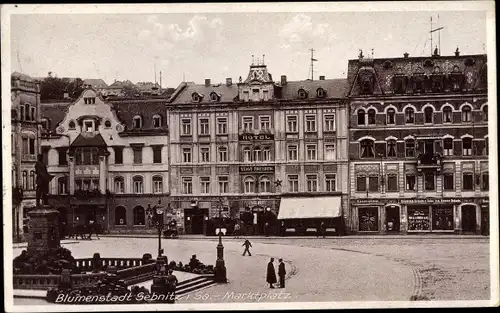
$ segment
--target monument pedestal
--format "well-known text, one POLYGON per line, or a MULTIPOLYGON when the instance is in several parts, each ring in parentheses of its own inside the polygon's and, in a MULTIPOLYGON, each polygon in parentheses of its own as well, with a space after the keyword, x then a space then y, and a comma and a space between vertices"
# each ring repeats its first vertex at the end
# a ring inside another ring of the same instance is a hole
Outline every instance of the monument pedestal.
POLYGON ((60 247, 59 222, 59 212, 55 210, 49 205, 40 205, 39 207, 32 209, 28 213, 29 218, 28 247, 27 246, 28 253, 46 253, 60 247))

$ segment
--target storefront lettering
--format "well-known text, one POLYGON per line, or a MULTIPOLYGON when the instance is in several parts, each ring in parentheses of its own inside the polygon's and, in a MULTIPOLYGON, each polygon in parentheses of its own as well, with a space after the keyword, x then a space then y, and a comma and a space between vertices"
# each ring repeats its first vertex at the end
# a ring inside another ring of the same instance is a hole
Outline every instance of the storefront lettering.
POLYGON ((274 166, 240 166, 239 170, 243 173, 256 172, 274 172, 274 166))
POLYGON ((239 135, 239 140, 242 141, 257 141, 270 140, 274 140, 274 135, 272 134, 261 134, 257 135, 251 134, 243 134, 239 135))
POLYGON ((352 204, 379 204, 383 205, 396 204, 398 203, 403 204, 434 204, 451 203, 449 204, 457 203, 474 202, 474 199, 460 199, 456 198, 448 199, 437 199, 429 198, 427 199, 399 199, 401 200, 393 199, 352 199, 352 204))

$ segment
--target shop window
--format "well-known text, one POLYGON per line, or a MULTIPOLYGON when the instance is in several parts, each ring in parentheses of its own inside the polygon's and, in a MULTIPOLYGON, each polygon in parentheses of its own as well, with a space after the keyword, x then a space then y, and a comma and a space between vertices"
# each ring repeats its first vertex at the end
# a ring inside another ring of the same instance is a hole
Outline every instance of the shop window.
POLYGON ((472 120, 472 111, 470 107, 468 106, 464 106, 462 109, 462 122, 471 122, 472 120))
POLYGON ((387 111, 386 121, 387 125, 394 125, 395 123, 395 118, 396 112, 393 108, 389 108, 387 111))
POLYGON ((435 190, 435 174, 430 172, 424 174, 424 189, 427 191, 431 191, 435 190))
POLYGON ((117 194, 121 194, 125 192, 124 183, 124 178, 122 177, 115 177, 114 180, 114 192, 117 194))
POLYGON ((482 178, 481 190, 486 191, 490 190, 489 189, 489 173, 485 172, 481 174, 482 178))
POLYGON ((462 188, 465 191, 473 191, 474 189, 473 173, 463 173, 462 188))
POLYGON ((443 123, 452 123, 453 120, 452 109, 450 106, 447 106, 443 108, 443 123))
POLYGON ((326 174, 325 177, 325 191, 330 192, 336 191, 336 175, 334 174, 326 174))
POLYGON ((454 190, 454 180, 455 178, 453 173, 444 173, 443 176, 443 186, 444 190, 450 191, 454 190))
POLYGON ((288 175, 288 191, 291 192, 298 192, 299 188, 298 187, 298 175, 288 175))
POLYGON ((367 189, 366 180, 366 176, 357 176, 357 189, 355 189, 359 192, 366 191, 367 189))
POLYGON ((390 192, 398 191, 398 182, 397 175, 395 174, 388 174, 387 177, 387 191, 392 191, 390 192))
POLYGON ((153 186, 153 193, 163 193, 163 178, 160 176, 155 176, 152 178, 153 186))
POLYGON ((360 157, 363 158, 374 158, 375 154, 374 149, 374 141, 369 139, 366 139, 361 141, 361 146, 360 157))
POLYGON ((426 107, 424 110, 424 123, 428 124, 432 124, 433 122, 433 109, 430 107, 426 107))
POLYGON ((405 123, 408 124, 414 124, 415 122, 415 114, 413 108, 407 108, 405 111, 405 123))
POLYGON ((406 157, 415 157, 415 140, 413 139, 407 139, 405 142, 405 153, 406 157))
POLYGON ((454 221, 453 216, 453 207, 433 207, 432 212, 432 229, 435 230, 452 230, 454 229, 453 222, 454 221))
POLYGON ((453 139, 451 138, 445 138, 443 141, 443 150, 444 156, 450 156, 454 154, 453 145, 453 139))
POLYGON ((387 143, 387 156, 390 157, 396 157, 396 140, 389 140, 387 143))
POLYGON ((415 190, 416 180, 416 176, 413 174, 406 174, 406 190, 413 191, 415 190))
POLYGON ((140 194, 144 193, 143 183, 143 179, 142 176, 136 176, 134 177, 133 178, 133 189, 135 194, 140 194))
POLYGON ((378 226, 378 208, 376 207, 360 207, 358 209, 359 231, 378 231, 379 227, 378 226))
POLYGON ((369 111, 368 109, 368 124, 371 125, 375 125, 376 123, 376 111, 374 109, 370 109, 369 111))
POLYGON ((145 211, 143 207, 142 206, 138 206, 133 209, 133 217, 134 225, 137 225, 141 226, 145 225, 145 211))
POLYGON ((462 149, 463 155, 464 156, 471 156, 472 154, 472 138, 468 137, 466 137, 462 139, 463 151, 462 149))
POLYGON ((255 193, 255 179, 252 177, 246 177, 244 180, 244 193, 255 193))
POLYGON ((374 192, 378 192, 379 190, 379 177, 377 176, 370 176, 368 179, 368 183, 369 191, 374 192))
POLYGON ((125 207, 121 206, 117 206, 115 209, 115 225, 125 225, 127 224, 126 217, 126 211, 125 207))
POLYGON ((263 193, 267 193, 271 192, 271 190, 270 179, 267 177, 261 177, 259 183, 259 192, 263 193))
POLYGON ((182 177, 182 193, 185 194, 192 194, 192 177, 182 177))
POLYGON ((429 209, 427 208, 416 209, 412 208, 408 208, 408 231, 429 231, 430 229, 429 209))
POLYGON ((306 179, 307 189, 308 192, 316 192, 318 187, 317 179, 317 175, 316 174, 312 174, 310 175, 306 175, 306 179))
POLYGON ((365 111, 363 109, 359 109, 357 115, 358 126, 364 126, 365 124, 365 111))

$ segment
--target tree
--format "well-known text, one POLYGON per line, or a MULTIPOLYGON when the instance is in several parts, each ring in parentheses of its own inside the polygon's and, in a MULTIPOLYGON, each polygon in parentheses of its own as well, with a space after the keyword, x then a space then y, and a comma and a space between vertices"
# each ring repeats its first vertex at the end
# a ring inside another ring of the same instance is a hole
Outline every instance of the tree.
POLYGON ((139 90, 135 85, 131 84, 124 84, 122 88, 123 95, 126 97, 134 97, 139 94, 139 90))
POLYGON ((60 78, 53 74, 53 72, 48 72, 48 76, 41 82, 41 100, 59 100, 64 99, 64 94, 67 93, 73 99, 78 97, 84 89, 83 84, 83 80, 79 78, 74 79, 66 78, 60 78))

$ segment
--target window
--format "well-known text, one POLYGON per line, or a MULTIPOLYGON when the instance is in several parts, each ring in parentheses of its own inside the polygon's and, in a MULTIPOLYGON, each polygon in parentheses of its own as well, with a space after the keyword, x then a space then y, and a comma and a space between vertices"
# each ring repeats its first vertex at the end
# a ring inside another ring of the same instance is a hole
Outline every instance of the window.
POLYGON ((243 117, 243 128, 245 131, 249 131, 253 130, 253 117, 243 117))
POLYGON ((361 158, 372 158, 375 156, 374 149, 374 143, 373 141, 369 139, 366 139, 361 141, 361 154, 360 152, 361 158))
POLYGON ((217 93, 213 92, 210 94, 210 98, 212 102, 213 101, 214 102, 219 100, 219 97, 217 93))
POLYGON ((298 187, 298 175, 288 175, 288 191, 291 192, 298 192, 299 188, 298 187))
POLYGON ((142 118, 139 116, 135 116, 133 119, 133 128, 136 129, 141 129, 142 127, 142 118))
POLYGON ((224 193, 228 193, 228 176, 220 176, 218 177, 219 189, 219 193, 223 194, 224 193))
POLYGON ((424 123, 430 124, 433 123, 433 109, 430 107, 426 107, 424 110, 424 123))
POLYGON ((330 143, 329 144, 325 144, 325 154, 324 159, 327 160, 334 160, 336 159, 335 152, 335 145, 330 143))
POLYGON ((451 138, 445 138, 443 141, 443 150, 444 156, 450 156, 454 154, 453 149, 453 139, 451 138))
POLYGON ((408 124, 414 124, 415 122, 415 117, 413 108, 407 108, 405 111, 405 123, 408 124))
POLYGON ((471 156, 472 154, 472 138, 468 137, 466 137, 462 139, 463 149, 463 156, 471 156))
POLYGON ((263 99, 264 101, 268 101, 269 99, 269 91, 267 90, 263 90, 263 99))
POLYGON ((58 149, 58 163, 60 166, 64 166, 68 165, 67 158, 66 149, 58 149))
POLYGON ((357 116, 357 120, 358 126, 360 126, 365 125, 366 121, 365 120, 365 111, 363 109, 359 109, 361 110, 358 110, 357 116))
POLYGON ((251 162, 252 160, 252 156, 250 147, 245 147, 243 150, 243 158, 244 162, 251 162))
POLYGON ((387 191, 393 191, 391 192, 398 191, 398 182, 397 175, 395 174, 388 174, 387 177, 387 191))
POLYGON ((227 162, 228 160, 228 154, 227 147, 221 146, 223 147, 218 147, 218 151, 219 159, 220 162, 227 162))
POLYGON ((30 154, 29 149, 29 141, 27 137, 23 137, 22 140, 22 153, 26 155, 30 154))
POLYGON ((415 140, 413 139, 407 139, 405 142, 405 152, 406 157, 415 157, 415 140))
POLYGON ((21 121, 24 117, 25 119, 25 109, 24 105, 21 105, 20 108, 20 119, 21 121))
POLYGON ((252 100, 255 101, 259 101, 260 99, 260 89, 253 89, 252 92, 252 100))
POLYGON ((191 135, 191 119, 182 119, 181 122, 181 135, 191 135))
POLYGON ((368 124, 371 125, 375 125, 376 123, 376 111, 374 109, 370 109, 369 111, 368 109, 368 124))
POLYGON ((136 194, 141 194, 144 192, 143 187, 143 178, 140 176, 136 176, 134 177, 133 178, 133 192, 136 194))
POLYGON ((192 101, 195 102, 199 102, 201 98, 200 97, 197 93, 193 93, 192 96, 192 101))
POLYGON ((379 190, 379 177, 377 176, 369 176, 368 179, 368 185, 369 191, 374 192, 380 191, 379 190))
POLYGON ((309 174, 311 175, 306 175, 306 179, 307 189, 308 192, 316 192, 317 190, 317 175, 315 174, 309 174))
POLYGON ((199 128, 200 126, 199 133, 201 135, 208 135, 210 134, 209 129, 209 119, 207 118, 203 118, 199 120, 199 128))
POLYGON ((191 163, 192 159, 191 158, 191 148, 183 148, 183 163, 191 163))
POLYGON ((210 192, 210 177, 200 177, 201 191, 202 194, 209 194, 210 192))
POLYGON ((303 89, 299 89, 298 92, 298 97, 301 99, 305 99, 307 96, 307 92, 303 89))
POLYGON ((77 148, 75 151, 75 160, 77 165, 95 165, 99 164, 98 148, 94 147, 85 147, 83 148, 77 148))
POLYGON ((121 147, 114 147, 115 157, 115 164, 123 164, 123 148, 121 147))
POLYGON ((452 108, 448 106, 447 106, 443 108, 443 123, 452 123, 453 119, 452 110, 452 108))
POLYGON ((68 190, 68 178, 66 177, 60 177, 58 180, 58 193, 59 195, 63 195, 67 194, 68 190))
POLYGON ((254 160, 255 162, 259 162, 263 160, 262 159, 261 151, 260 147, 255 147, 253 152, 254 160))
POLYGON ((87 104, 95 104, 95 97, 84 97, 84 103, 87 104))
POLYGON ((387 145, 387 156, 390 157, 396 157, 396 140, 395 140, 391 139, 393 140, 388 140, 387 145))
POLYGON ((325 177, 325 188, 327 192, 332 192, 336 191, 336 175, 334 174, 326 174, 325 177))
POLYGON ((201 147, 200 152, 200 156, 201 162, 210 162, 210 151, 209 147, 201 147))
POLYGON ((163 193, 163 178, 160 176, 155 176, 152 178, 153 184, 153 193, 163 193))
POLYGON ((161 123, 162 121, 162 117, 159 115, 154 115, 153 118, 153 127, 156 128, 160 128, 162 123, 161 123))
POLYGON ((323 98, 325 96, 325 92, 324 89, 320 88, 318 88, 316 92, 317 93, 317 97, 319 98, 323 98))
POLYGON ((141 206, 135 206, 133 210, 133 221, 134 225, 138 225, 142 226, 145 225, 145 211, 143 207, 141 206))
POLYGON ((463 183, 462 189, 465 191, 470 191, 474 190, 473 174, 471 173, 463 173, 462 179, 463 177, 462 185, 463 183))
POLYGON ((359 192, 368 190, 367 189, 366 182, 366 176, 357 176, 357 180, 356 178, 357 184, 356 183, 357 188, 356 190, 359 192))
POLYGON ((115 178, 114 179, 114 192, 117 194, 121 194, 125 192, 124 183, 124 178, 122 177, 117 177, 115 178))
POLYGON ((307 160, 316 160, 316 145, 306 145, 307 155, 307 160))
POLYGON ((488 105, 484 105, 483 109, 482 110, 483 117, 483 121, 488 121, 488 105))
POLYGON ((260 123, 260 129, 263 130, 270 130, 271 126, 270 121, 270 116, 261 116, 259 117, 260 123))
POLYGON ((288 116, 286 117, 287 121, 287 132, 291 132, 296 133, 298 128, 297 121, 297 116, 288 116))
POLYGON ((429 172, 424 174, 424 189, 428 191, 435 190, 435 177, 434 173, 429 172))
POLYGON ((395 109, 391 108, 390 107, 387 111, 386 121, 387 125, 393 125, 397 122, 395 122, 395 117, 396 113, 395 109))
POLYGON ((142 147, 134 147, 133 150, 133 160, 134 164, 142 164, 142 147))
POLYGON ((482 178, 481 190, 485 191, 489 190, 489 173, 485 172, 481 174, 482 178))
POLYGON ((247 91, 243 91, 243 100, 245 101, 249 101, 249 91, 245 90, 247 91))
POLYGON ((74 121, 70 121, 68 125, 68 126, 70 130, 74 130, 76 126, 75 127, 75 123, 74 121))
POLYGON ((416 176, 413 174, 406 174, 406 190, 409 190, 414 191, 415 189, 416 180, 416 176))
POLYGON ((35 143, 35 138, 29 138, 29 153, 30 155, 34 155, 36 154, 35 143))
POLYGON ((94 130, 94 122, 92 121, 85 121, 84 124, 84 131, 87 132, 93 132, 94 130))
POLYGON ((271 161, 271 151, 269 147, 264 147, 263 150, 263 159, 261 159, 265 162, 267 162, 271 161))
POLYGON ((219 117, 218 119, 217 117, 217 134, 227 134, 227 118, 223 117, 219 117))
POLYGON ((462 122, 471 122, 472 118, 472 114, 471 109, 469 106, 464 106, 462 110, 462 122))
POLYGON ((24 190, 28 190, 29 188, 28 176, 28 172, 27 171, 23 171, 22 176, 22 186, 24 190))
POLYGON ((106 120, 104 124, 105 128, 111 128, 112 125, 110 120, 106 120))
POLYGON ((288 145, 288 160, 291 161, 297 161, 298 159, 298 149, 297 145, 288 145))
POLYGON ((244 180, 244 193, 254 193, 255 191, 255 179, 252 177, 246 177, 244 180))
POLYGON ((41 121, 42 128, 45 130, 49 130, 49 123, 48 119, 44 118, 41 121))
POLYGON ((260 178, 259 187, 259 192, 263 193, 267 193, 271 192, 271 183, 269 178, 267 177, 262 177, 260 178))
POLYGON ((454 174, 452 173, 444 173, 443 176, 443 189, 446 190, 454 190, 454 174))
POLYGON ((152 147, 153 151, 153 163, 157 164, 162 163, 162 146, 154 146, 152 147))
POLYGON ((31 117, 32 121, 36 121, 37 120, 36 111, 35 107, 31 107, 30 110, 31 108, 31 117))
POLYGON ((306 132, 315 132, 316 130, 316 116, 314 115, 306 115, 306 132))
POLYGON ((185 194, 192 194, 192 177, 183 177, 182 180, 182 193, 185 194))
POLYGON ((26 121, 30 121, 31 120, 30 113, 30 108, 31 106, 27 104, 26 107, 25 112, 25 116, 24 116, 26 121))
POLYGON ((115 210, 115 225, 125 225, 127 224, 126 219, 126 209, 122 206, 117 206, 115 210))
POLYGON ((335 131, 335 115, 325 115, 324 118, 325 125, 324 126, 324 131, 328 132, 332 132, 335 131))

